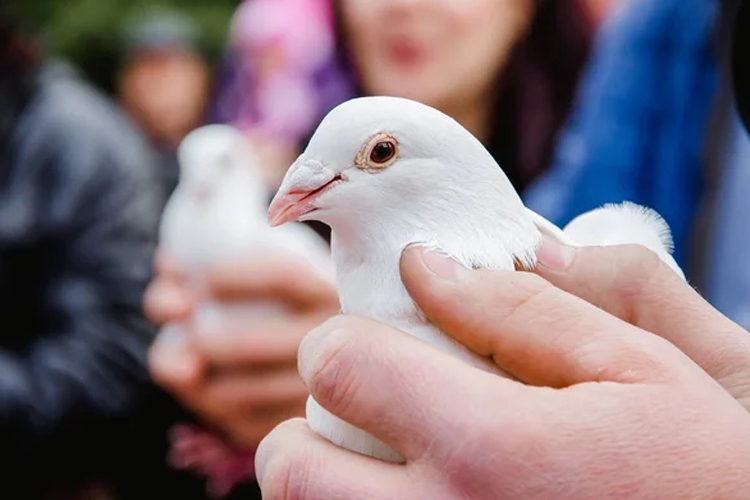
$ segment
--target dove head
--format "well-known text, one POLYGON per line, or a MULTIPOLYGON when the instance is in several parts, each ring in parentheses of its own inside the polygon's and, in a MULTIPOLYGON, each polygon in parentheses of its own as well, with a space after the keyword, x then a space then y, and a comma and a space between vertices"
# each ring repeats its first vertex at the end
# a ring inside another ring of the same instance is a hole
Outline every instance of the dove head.
POLYGON ((364 97, 347 101, 333 109, 322 121, 305 150, 289 169, 269 210, 269 223, 277 225, 293 220, 318 220, 327 224, 335 231, 343 226, 383 222, 391 225, 397 217, 412 225, 422 225, 462 207, 492 203, 511 217, 524 209, 518 196, 503 172, 479 140, 452 118, 429 106, 408 99, 391 97, 364 97))
POLYGON ((258 162, 247 139, 240 131, 229 125, 214 124, 197 128, 188 134, 182 141, 178 149, 178 158, 180 166, 180 186, 195 196, 196 201, 203 202, 210 200, 220 191, 231 186, 245 190, 248 196, 257 197, 259 203, 265 204, 267 193, 258 169, 258 162))

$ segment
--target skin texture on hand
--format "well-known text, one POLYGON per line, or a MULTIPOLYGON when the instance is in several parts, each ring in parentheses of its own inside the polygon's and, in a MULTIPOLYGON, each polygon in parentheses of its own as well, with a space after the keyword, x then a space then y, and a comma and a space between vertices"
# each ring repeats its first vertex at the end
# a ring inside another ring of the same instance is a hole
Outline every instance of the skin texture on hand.
POLYGON ((252 473, 252 452, 263 437, 282 421, 303 415, 308 391, 297 371, 297 353, 300 341, 309 330, 337 312, 339 306, 334 288, 294 257, 282 254, 249 256, 241 262, 225 262, 208 275, 210 298, 222 302, 275 300, 285 303, 289 312, 239 323, 233 322, 224 330, 204 331, 190 327, 189 320, 199 301, 186 286, 184 276, 166 254, 159 252, 156 262, 157 277, 147 290, 144 306, 148 317, 163 329, 149 352, 149 364, 153 379, 210 426, 222 432, 226 440, 197 429, 178 428, 174 430, 171 461, 175 466, 191 468, 209 479, 208 489, 217 494, 225 493, 244 476, 252 473))
POLYGON ((408 248, 402 260, 402 277, 413 298, 433 323, 478 353, 491 357, 521 382, 509 380, 474 369, 401 332, 362 318, 338 316, 310 333, 300 346, 299 371, 315 399, 329 411, 382 439, 406 458, 406 464, 388 464, 341 449, 313 433, 302 418, 283 423, 263 440, 256 456, 256 471, 266 499, 566 499, 745 498, 750 488, 750 416, 747 411, 750 347, 747 333, 719 314, 650 252, 640 247, 593 248, 574 251, 549 242, 538 253, 543 264, 534 272, 469 271, 439 255, 408 248))

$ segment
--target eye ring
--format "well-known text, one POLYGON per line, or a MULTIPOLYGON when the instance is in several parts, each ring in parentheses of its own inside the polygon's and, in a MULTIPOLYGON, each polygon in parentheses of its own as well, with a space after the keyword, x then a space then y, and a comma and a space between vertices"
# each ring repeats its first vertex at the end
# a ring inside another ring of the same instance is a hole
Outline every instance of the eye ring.
POLYGON ((370 137, 360 150, 355 159, 355 163, 356 167, 363 170, 372 172, 384 170, 394 163, 399 157, 399 144, 396 138, 392 134, 385 132, 381 132, 370 137))

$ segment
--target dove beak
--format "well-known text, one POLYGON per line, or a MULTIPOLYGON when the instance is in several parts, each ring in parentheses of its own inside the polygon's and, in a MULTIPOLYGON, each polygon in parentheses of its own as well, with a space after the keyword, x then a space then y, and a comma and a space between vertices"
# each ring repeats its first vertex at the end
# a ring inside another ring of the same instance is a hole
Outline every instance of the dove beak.
POLYGON ((316 210, 315 201, 323 194, 342 182, 342 177, 318 162, 308 161, 301 162, 297 160, 289 169, 277 193, 269 206, 268 215, 269 224, 273 227, 295 220, 300 220, 304 216, 316 210))

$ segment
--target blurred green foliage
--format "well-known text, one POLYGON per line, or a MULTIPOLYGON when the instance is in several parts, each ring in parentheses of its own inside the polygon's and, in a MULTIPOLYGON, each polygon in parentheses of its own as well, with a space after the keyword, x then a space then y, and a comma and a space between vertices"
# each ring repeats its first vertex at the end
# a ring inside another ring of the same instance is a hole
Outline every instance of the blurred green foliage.
POLYGON ((49 52, 65 57, 77 65, 89 79, 107 91, 111 91, 124 35, 126 29, 141 16, 153 10, 166 9, 179 11, 190 16, 198 25, 201 30, 201 47, 208 58, 212 61, 221 53, 225 43, 230 19, 240 0, 0 0, 0 2, 13 2, 12 10, 21 21, 43 37, 49 52))

